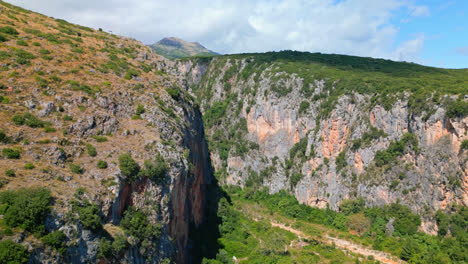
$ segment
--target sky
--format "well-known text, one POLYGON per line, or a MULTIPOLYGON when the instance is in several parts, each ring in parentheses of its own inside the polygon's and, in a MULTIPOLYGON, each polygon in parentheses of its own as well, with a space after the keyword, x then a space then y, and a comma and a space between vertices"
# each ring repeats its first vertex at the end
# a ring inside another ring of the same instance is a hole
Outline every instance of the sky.
POLYGON ((319 0, 124 0, 5 0, 11 3, 52 17, 65 19, 70 22, 112 32, 116 34, 134 38, 146 44, 151 44, 165 37, 177 37, 189 41, 197 41, 209 49, 224 54, 235 53, 292 50, 353 55, 413 62, 425 65, 448 68, 468 68, 468 0, 462 0, 319 0))

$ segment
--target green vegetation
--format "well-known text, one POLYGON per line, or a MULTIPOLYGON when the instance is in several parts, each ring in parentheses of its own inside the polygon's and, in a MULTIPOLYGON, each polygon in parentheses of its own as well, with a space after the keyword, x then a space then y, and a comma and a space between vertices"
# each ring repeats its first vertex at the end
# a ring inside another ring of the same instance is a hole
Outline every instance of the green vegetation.
POLYGON ((468 115, 468 102, 461 100, 461 96, 459 99, 455 101, 451 101, 451 102, 447 104, 447 113, 446 113, 449 118, 462 118, 468 115))
POLYGON ((97 156, 97 152, 96 148, 92 145, 88 143, 87 145, 86 143, 86 146, 87 152, 90 157, 94 157, 97 156))
POLYGON ((27 263, 29 259, 29 254, 27 250, 21 245, 16 243, 9 239, 0 242, 0 263, 14 264, 18 263, 27 263))
MULTIPOLYGON (((291 240, 297 239, 295 235, 277 228, 271 227, 269 220, 290 223, 292 227, 318 239, 322 237, 324 232, 339 234, 339 238, 345 238, 359 244, 370 245, 376 250, 388 252, 412 263, 462 263, 468 261, 468 252, 466 248, 466 223, 468 219, 468 209, 464 207, 455 208, 450 215, 438 212, 436 217, 440 228, 438 237, 418 232, 418 228, 421 223, 420 218, 407 207, 397 203, 381 207, 366 208, 363 198, 352 200, 344 200, 340 206, 340 212, 335 212, 329 209, 319 209, 300 204, 294 197, 284 191, 271 195, 265 190, 259 190, 252 188, 246 188, 242 190, 238 187, 230 186, 225 189, 230 197, 231 205, 225 197, 221 199, 219 204, 218 215, 222 221, 219 226, 221 237, 219 241, 221 247, 216 259, 220 261, 222 255, 230 259, 235 256, 239 259, 245 259, 240 263, 316 263, 333 262, 334 256, 339 263, 353 261, 343 256, 341 251, 334 248, 329 248, 324 244, 318 241, 304 240, 310 244, 296 251, 293 247, 288 247, 291 240), (394 219, 392 235, 386 226, 390 219, 394 219), (348 231, 353 231, 360 235, 351 235, 348 231), (308 250, 313 248, 314 254, 310 255, 308 250)), ((205 263, 220 263, 213 260, 205 260, 205 263)), ((375 263, 369 258, 370 263, 375 263)))
POLYGON ((105 142, 109 141, 108 140, 107 137, 103 136, 96 135, 92 137, 96 140, 96 141, 100 143, 105 142))
POLYGON ((310 106, 310 103, 307 101, 302 101, 300 104, 299 111, 298 109, 299 114, 301 114, 306 113, 310 106))
POLYGON ((127 237, 123 236, 118 236, 112 241, 111 241, 103 237, 100 241, 98 255, 99 258, 104 258, 109 259, 113 257, 118 258, 118 257, 123 250, 128 247, 127 237))
POLYGON ((21 156, 20 151, 19 149, 4 148, 2 151, 3 156, 4 156, 8 159, 20 159, 21 156))
POLYGON ((28 46, 28 43, 22 39, 20 39, 16 41, 16 44, 20 46, 28 46))
POLYGON ((140 171, 140 167, 138 163, 132 158, 130 153, 125 153, 123 154, 122 154, 118 157, 120 172, 121 170, 121 174, 124 178, 125 179, 129 181, 133 181, 137 179, 140 171))
POLYGON ((97 168, 101 169, 105 169, 108 168, 108 165, 106 161, 100 160, 97 162, 97 168))
POLYGON ((76 164, 70 163, 69 167, 70 167, 71 172, 75 174, 83 174, 84 172, 84 170, 80 165, 76 164))
POLYGON ((0 27, 0 32, 3 33, 11 35, 19 35, 19 33, 15 28, 8 26, 3 26, 5 27, 0 27))
POLYGON ((66 243, 65 245, 66 238, 65 234, 61 231, 56 230, 46 235, 41 239, 44 244, 53 248, 60 252, 62 254, 64 254, 66 250, 66 243))
POLYGON ((403 135, 402 139, 398 140, 399 141, 392 142, 386 150, 381 150, 376 152, 374 159, 376 166, 381 167, 385 165, 390 164, 396 160, 396 158, 404 154, 409 149, 415 152, 415 153, 419 153, 418 140, 415 134, 407 133, 403 135))
POLYGON ((14 53, 16 60, 17 63, 23 65, 30 64, 30 60, 34 59, 37 57, 32 54, 22 49, 17 49, 14 53))
POLYGON ((167 93, 175 100, 178 101, 180 98, 181 94, 180 90, 177 86, 174 86, 166 88, 167 93))
POLYGON ((468 140, 463 140, 460 147, 460 151, 467 150, 468 148, 468 140))
POLYGON ((165 178, 166 172, 167 172, 169 168, 161 155, 159 155, 153 160, 146 160, 144 163, 144 168, 140 173, 140 177, 147 177, 153 181, 157 183, 163 183, 165 178))
POLYGON ((56 132, 56 128, 50 127, 45 127, 44 130, 44 132, 48 133, 52 133, 56 132))
POLYGON ((152 245, 152 240, 158 240, 161 234, 161 225, 158 223, 153 224, 149 222, 147 215, 141 211, 137 210, 133 208, 128 208, 125 212, 124 216, 121 221, 120 225, 124 229, 126 233, 135 239, 136 244, 141 246, 144 248, 149 249, 152 245))
POLYGON ((15 227, 19 227, 27 231, 42 234, 45 230, 45 218, 50 210, 50 203, 53 201, 49 190, 42 188, 38 188, 28 189, 24 188, 17 190, 9 190, 0 193, 0 214, 4 215, 4 221, 6 225, 13 228, 15 227))
POLYGON ((5 176, 10 177, 16 177, 16 173, 15 172, 13 169, 9 169, 5 170, 5 176))
POLYGON ((217 124, 221 121, 220 119, 226 114, 226 110, 229 103, 229 101, 225 101, 223 102, 214 102, 210 108, 206 110, 204 115, 203 117, 204 121, 204 125, 208 128, 209 128, 217 124))
POLYGON ((335 164, 336 162, 336 171, 338 172, 342 169, 347 166, 347 164, 345 156, 345 151, 341 151, 343 152, 340 152, 336 159, 335 164))
POLYGON ((94 231, 98 230, 102 228, 101 220, 99 215, 100 211, 97 205, 93 204, 86 200, 81 203, 75 200, 72 201, 73 211, 78 213, 79 217, 79 220, 85 229, 94 230, 94 231))
POLYGON ((46 126, 47 125, 51 125, 47 122, 44 122, 34 115, 30 113, 25 113, 23 114, 17 114, 12 117, 12 121, 17 125, 26 125, 32 128, 41 128, 46 126))
POLYGON ((360 139, 356 139, 352 141, 352 150, 355 151, 361 148, 366 148, 371 146, 373 140, 377 140, 381 137, 387 137, 388 135, 382 130, 380 130, 372 126, 370 126, 370 131, 365 133, 364 133, 360 139))
POLYGON ((2 143, 7 144, 11 142, 11 138, 7 136, 7 135, 4 131, 0 130, 0 143, 2 143))
POLYGON ((26 163, 24 166, 25 169, 27 170, 31 170, 35 168, 34 164, 30 163, 26 163))

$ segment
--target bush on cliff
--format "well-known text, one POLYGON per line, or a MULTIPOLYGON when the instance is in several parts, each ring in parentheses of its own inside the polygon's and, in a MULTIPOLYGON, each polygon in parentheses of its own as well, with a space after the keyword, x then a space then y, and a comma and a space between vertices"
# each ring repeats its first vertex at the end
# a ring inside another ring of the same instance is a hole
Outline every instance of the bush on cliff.
POLYGON ((44 188, 37 188, 33 189, 28 189, 10 190, 0 193, 0 214, 4 214, 4 220, 7 225, 11 227, 21 227, 27 231, 40 233, 44 231, 45 227, 44 228, 45 217, 49 212, 52 199, 50 191, 44 188))
POLYGON ((118 158, 119 162, 119 167, 121 171, 121 175, 126 179, 130 181, 136 180, 138 176, 140 171, 140 167, 138 163, 132 158, 130 153, 123 153, 125 154, 121 154, 118 158))
POLYGON ((0 263, 12 263, 10 264, 17 263, 27 263, 29 258, 29 254, 25 248, 21 245, 16 243, 11 240, 8 239, 0 242, 0 263))

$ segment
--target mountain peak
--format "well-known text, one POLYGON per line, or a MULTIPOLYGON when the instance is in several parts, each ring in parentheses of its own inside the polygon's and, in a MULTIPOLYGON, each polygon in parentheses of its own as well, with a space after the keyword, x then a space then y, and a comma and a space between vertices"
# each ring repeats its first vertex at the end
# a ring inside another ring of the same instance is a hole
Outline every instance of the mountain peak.
POLYGON ((175 37, 167 37, 162 39, 154 44, 149 46, 157 53, 167 58, 172 59, 184 57, 198 56, 205 55, 216 55, 218 54, 206 48, 198 42, 188 42, 179 38, 175 37))

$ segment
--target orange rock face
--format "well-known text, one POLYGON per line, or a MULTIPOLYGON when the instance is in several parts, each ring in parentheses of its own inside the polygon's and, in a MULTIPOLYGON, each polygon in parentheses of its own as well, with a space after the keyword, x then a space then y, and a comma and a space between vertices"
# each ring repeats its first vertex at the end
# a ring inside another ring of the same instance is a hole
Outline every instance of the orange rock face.
POLYGON ((322 130, 321 135, 323 139, 322 146, 323 156, 327 158, 335 158, 345 148, 347 143, 346 141, 349 131, 348 123, 344 120, 338 119, 332 119, 330 120, 326 120, 322 121, 322 130))

